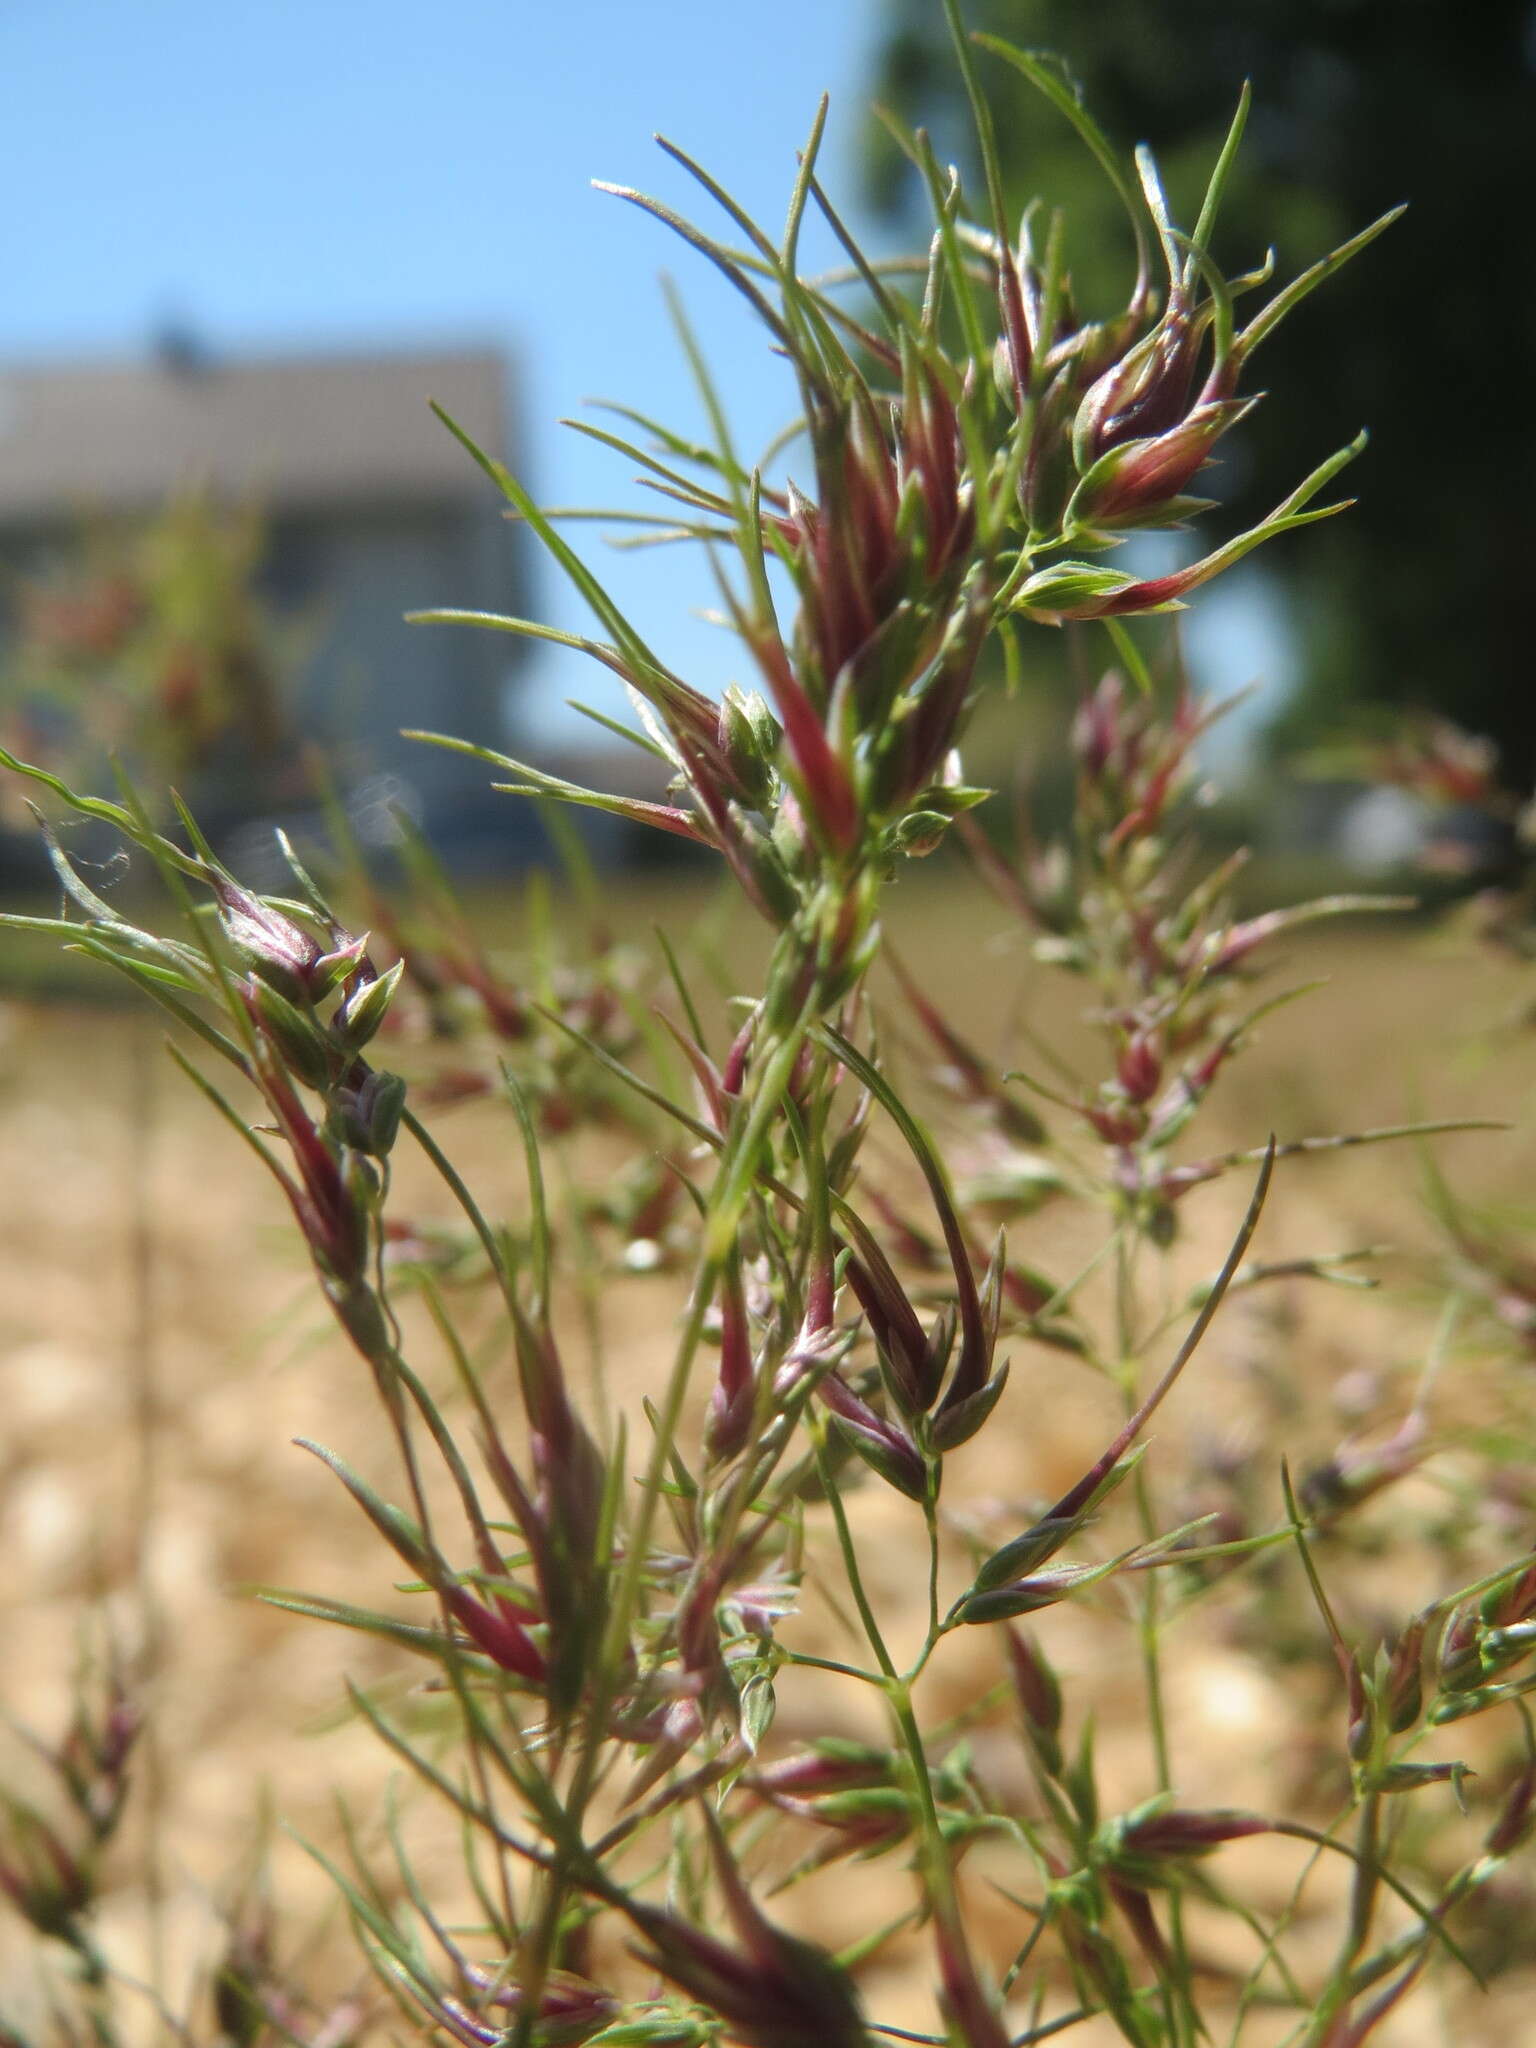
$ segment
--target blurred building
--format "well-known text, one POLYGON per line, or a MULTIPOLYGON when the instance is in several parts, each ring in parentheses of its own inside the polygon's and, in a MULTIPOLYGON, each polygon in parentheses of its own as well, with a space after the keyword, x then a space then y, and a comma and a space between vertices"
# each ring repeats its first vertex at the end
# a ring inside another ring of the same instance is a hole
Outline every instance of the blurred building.
POLYGON ((256 585, 273 613, 294 623, 293 703, 299 728, 325 746, 347 786, 390 789, 425 816, 447 851, 473 854, 477 832, 506 833, 508 805, 490 795, 485 765, 400 739, 401 726, 425 727, 498 746, 522 643, 507 634, 405 624, 404 612, 435 607, 524 612, 524 552, 492 485, 428 407, 434 398, 487 450, 506 456, 508 364, 491 350, 228 359, 207 355, 186 337, 168 333, 153 357, 132 363, 0 367, 0 668, 3 664, 9 592, 78 540, 83 522, 153 516, 174 493, 192 488, 259 511, 266 539, 256 585))

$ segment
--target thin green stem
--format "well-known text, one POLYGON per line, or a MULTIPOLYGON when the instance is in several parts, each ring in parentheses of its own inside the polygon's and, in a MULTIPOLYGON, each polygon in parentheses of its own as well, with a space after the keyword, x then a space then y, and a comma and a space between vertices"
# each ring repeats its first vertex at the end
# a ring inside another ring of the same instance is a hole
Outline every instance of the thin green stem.
POLYGON ((1381 1793, 1368 1793, 1361 1804, 1357 1826, 1356 1853, 1347 1921, 1341 1946, 1328 1983, 1318 2000, 1316 2013, 1304 2039, 1307 2048, 1318 2048, 1329 2039, 1335 2020, 1354 1995, 1352 1981, 1357 1963, 1368 1940, 1381 1876, 1380 1843, 1381 1793))
MULTIPOLYGON (((1158 1792, 1169 1793, 1175 1788, 1168 1732, 1160 1636, 1162 1598, 1160 1574, 1144 1573, 1137 1626, 1142 1665, 1148 1727, 1158 1792)), ((1118 1235, 1115 1260, 1115 1328, 1116 1364, 1129 1408, 1134 1412, 1138 1400, 1137 1349, 1139 1303, 1136 1279, 1137 1235, 1127 1222, 1118 1235)), ((1168 2032, 1174 2048, 1191 2048, 1200 2031, 1194 2004, 1182 1898, 1175 1889, 1168 1898, 1168 1920, 1171 1975, 1161 1984, 1168 2032)), ((1153 1542, 1159 1531, 1150 1482, 1142 1460, 1134 1475, 1135 1497, 1143 1541, 1153 1542)))
POLYGON ((831 1511, 847 1582, 866 1636, 888 1688, 901 1682, 869 1600, 846 1512, 827 1453, 825 1424, 816 1416, 810 1423, 816 1448, 818 1467, 831 1511))
POLYGON ((920 1864, 930 1907, 950 1942, 963 1951, 967 1944, 949 1849, 944 1837, 923 1738, 913 1709, 910 1679, 899 1676, 869 1601, 846 1513, 826 1458, 824 1425, 815 1423, 818 1454, 850 1590, 870 1644, 885 1677, 884 1689, 909 1767, 920 1817, 923 1845, 920 1864))

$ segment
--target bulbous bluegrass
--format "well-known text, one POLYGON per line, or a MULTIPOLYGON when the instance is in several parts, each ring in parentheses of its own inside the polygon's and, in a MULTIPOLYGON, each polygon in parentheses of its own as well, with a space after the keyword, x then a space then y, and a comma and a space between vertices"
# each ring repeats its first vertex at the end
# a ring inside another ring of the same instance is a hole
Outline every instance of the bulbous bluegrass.
MULTIPOLYGON (((1193 2042, 1207 2022, 1182 1908, 1187 1895, 1252 1921, 1209 1871, 1226 1842, 1274 1832, 1351 1859, 1349 1934, 1320 1984, 1283 1980, 1308 2048, 1364 2039, 1448 1938, 1443 1921, 1492 1880, 1529 1831, 1530 1767, 1513 1783, 1480 1852, 1423 1902, 1388 1865, 1381 1802, 1462 1784, 1465 1767, 1409 1761, 1423 1730, 1520 1698, 1535 1641, 1528 1565, 1428 1603, 1374 1659, 1344 1637, 1308 1544, 1429 1455, 1415 1418, 1374 1459, 1344 1452, 1270 1520, 1162 1524, 1141 1438, 1229 1292, 1297 1271, 1337 1280, 1337 1258, 1259 1266, 1249 1251, 1280 1146, 1188 1159, 1177 1146, 1266 1006, 1242 1007, 1254 956, 1299 918, 1362 907, 1351 898, 1240 920, 1180 842, 1204 711, 1159 690, 1122 618, 1165 611, 1262 542, 1341 508, 1314 502, 1359 444, 1323 462, 1262 523, 1171 575, 1146 580, 1096 563, 1133 531, 1182 525, 1205 508, 1188 487, 1249 409, 1247 361, 1283 317, 1387 223, 1378 221, 1239 321, 1269 267, 1228 278, 1212 250, 1246 95, 1189 232, 1175 228, 1150 155, 1127 171, 1065 83, 1038 58, 982 37, 1077 129, 1125 199, 1136 259, 1125 307, 1095 319, 1075 306, 1060 221, 1010 229, 973 56, 950 9, 976 118, 987 203, 975 208, 920 134, 905 139, 933 197, 932 245, 914 268, 868 260, 820 185, 818 114, 777 242, 670 143, 733 224, 730 244, 625 190, 705 256, 750 304, 797 382, 804 453, 781 475, 657 429, 653 447, 604 436, 667 488, 665 533, 706 543, 755 682, 714 703, 650 649, 524 489, 491 455, 471 451, 589 602, 606 637, 575 643, 624 682, 670 784, 660 802, 584 789, 477 746, 521 790, 598 808, 711 848, 775 940, 764 982, 717 1051, 679 970, 669 1030, 687 1058, 695 1100, 628 1064, 624 987, 602 968, 553 1009, 498 974, 466 927, 417 936, 375 892, 374 934, 353 935, 295 855, 291 898, 248 893, 182 816, 182 839, 4 755, 67 807, 114 826, 157 866, 187 921, 170 939, 120 917, 48 842, 75 917, 7 921, 60 934, 134 981, 256 1098, 254 1117, 176 1054, 279 1181, 328 1300, 392 1422, 410 1507, 397 1506, 329 1449, 315 1449, 412 1576, 423 1620, 276 1590, 277 1605, 380 1638, 424 1662, 454 1717, 456 1765, 361 1692, 354 1705, 467 1832, 482 1920, 470 1938, 435 1915, 402 1865, 408 1907, 392 1907, 368 1873, 340 1880, 377 1979, 419 2029, 475 2044, 870 2041, 854 1970, 769 1917, 749 1876, 763 1815, 794 1819, 813 1843, 784 1883, 846 1856, 909 1855, 913 1924, 930 1930, 947 2039, 994 2048, 1103 2012, 1140 2048, 1193 2042), (1177 1802, 1163 1720, 1162 1581, 1193 1587, 1273 1551, 1296 1555, 1346 1698, 1338 1736, 1358 1842, 1275 1816, 1177 1802), (901 966, 907 1013, 991 1147, 988 1185, 965 1186, 882 1062, 866 990, 886 887, 955 829, 1039 957, 1093 986, 1104 1073, 1075 1094, 995 1071, 901 966), (670 1230, 692 1260, 678 1349, 640 1450, 575 1398, 561 1352, 557 1258, 540 1145, 619 1100, 661 1162, 624 1216, 635 1233, 670 1230), (970 713, 1021 626, 1109 620, 1119 666, 1083 699, 1073 730, 1078 789, 1071 842, 1005 857, 979 832, 961 755, 970 713), (1126 1419, 1074 1482, 998 1545, 971 1539, 958 1573, 937 1512, 948 1458, 999 1413, 1012 1340, 1081 1358, 1120 1384, 1126 1419), (1092 1731, 1036 1638, 1012 1626, 1101 1587, 1137 1618, 1156 1785, 1127 1812, 1104 1815, 1092 1731), (415 1106, 433 1096, 368 1058, 411 1008, 439 1036, 473 1006, 503 1066, 438 1075, 438 1101, 494 1089, 516 1112, 531 1219, 520 1235, 486 1216, 415 1106), (1026 1803, 987 1783, 954 1730, 920 1727, 913 1688, 956 1632, 998 1631, 1033 1789, 1026 1803), (413 1223, 392 1213, 392 1157, 407 1136, 442 1177, 516 1372, 516 1414, 488 1384, 413 1223), (844 1494, 866 1470, 904 1503, 927 1571, 928 1630, 913 1662, 896 1664, 865 1578, 844 1494), (1168 1249, 1190 1190, 1260 1168, 1222 1271, 1188 1299, 1170 1363, 1148 1371, 1170 1324, 1149 1309, 1140 1264, 1168 1249), (1106 1211, 1117 1283, 1112 1328, 1098 1327, 1079 1290, 1023 1262, 992 1223, 1077 1189, 1106 1211), (889 1746, 822 1736, 773 1755, 775 1700, 807 1663, 878 1696, 889 1746), (960 1865, 982 1839, 1016 1855, 1029 1927, 1000 1985, 972 1937, 960 1865), (807 1570, 806 1527, 829 1531, 863 1665, 809 1656, 783 1630, 807 1570), (459 1378, 484 1478, 407 1352, 395 1295, 415 1288, 459 1378), (800 270, 798 242, 813 209, 845 250, 860 310, 800 270), (859 1172, 876 1123, 900 1142, 918 1196, 859 1172), (444 1467, 464 1531, 429 1511, 425 1459, 444 1467), (1132 1540, 1104 1544, 1096 1525, 1131 1502, 1132 1540), (1374 1941, 1383 1890, 1410 1915, 1374 1941), (1422 1685, 1423 1645, 1439 1624, 1435 1693, 1422 1685)), ((41 1889, 35 1843, 7 1885, 44 1932, 69 1940, 89 1900, 41 1889)), ((271 2017, 250 1942, 226 1998, 232 2038, 271 2017)), ((1268 1964, 1268 1950, 1235 1997, 1239 2025, 1268 1964)))

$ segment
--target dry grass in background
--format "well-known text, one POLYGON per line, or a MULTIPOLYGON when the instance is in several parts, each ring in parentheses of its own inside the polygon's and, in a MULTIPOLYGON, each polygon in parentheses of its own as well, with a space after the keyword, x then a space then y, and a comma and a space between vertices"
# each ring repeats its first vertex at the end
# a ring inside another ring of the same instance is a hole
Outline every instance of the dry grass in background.
MULTIPOLYGON (((158 1871, 160 1937, 174 1984, 208 1940, 210 1918, 250 1845, 266 1795, 299 1834, 335 1844, 337 1795, 375 1825, 389 1760, 338 1711, 344 1673, 401 1699, 414 1674, 379 1644, 288 1616, 240 1595, 256 1581, 376 1601, 383 1554, 342 1490, 289 1440, 314 1436, 387 1486, 394 1479, 384 1423, 318 1299, 280 1197, 159 1053, 157 1027, 136 1013, 12 1001, 0 1010, 0 1447, 6 1709, 40 1726, 62 1715, 80 1616, 102 1594, 124 1627, 136 1627, 136 1582, 149 1589, 155 1620, 152 1783, 141 1768, 139 1845, 158 1871)), ((1536 1043, 1516 1022, 1530 995, 1522 969, 1420 928, 1356 928, 1291 945, 1269 982, 1327 976, 1329 985, 1272 1019, 1211 1112, 1210 1146, 1394 1122, 1412 1114, 1510 1116, 1513 1131, 1440 1139, 1438 1156, 1478 1199, 1517 1197, 1530 1182, 1536 1043)), ((1296 1439, 1261 1447, 1306 1465, 1355 1428, 1390 1424, 1405 1409, 1429 1328, 1409 1257, 1384 1261, 1385 1287, 1371 1296, 1300 1283, 1238 1299, 1226 1309, 1157 1432, 1243 1448, 1257 1382, 1295 1387, 1296 1439)), ((1082 989, 1027 962, 998 917, 959 928, 944 890, 931 884, 902 889, 889 928, 904 957, 941 996, 954 1024, 990 1052, 1021 1018, 1070 1057, 1082 989)), ((1196 1804, 1232 1799, 1232 1774, 1296 1768, 1303 1703, 1198 1617, 1178 1638, 1173 1719, 1180 1791, 1196 1804)), ((953 1515, 1051 1492, 1074 1478, 1112 1412, 1104 1389, 1069 1358, 1024 1346, 998 1422, 957 1468, 944 1502, 953 1515)), ((1411 1146, 1287 1163, 1259 1247, 1266 1258, 1375 1243, 1422 1251, 1433 1242, 1411 1146)), ((1092 1674, 1106 1781, 1131 1798, 1147 1790, 1140 1689, 1127 1631, 1075 1606, 1043 1617, 1042 1637, 1062 1669, 1092 1674)), ((612 1388, 628 1407, 659 1380, 670 1342, 679 1284, 664 1273, 615 1280, 599 1303, 612 1388)), ((442 1115, 456 1161, 492 1211, 518 1206, 521 1163, 510 1112, 488 1107, 442 1115)), ((901 1541, 907 1504, 869 1484, 855 1506, 877 1596, 893 1611, 922 1590, 901 1541)), ((789 1898, 831 1945, 867 1929, 883 1867, 848 1865, 789 1898)), ((1458 2041, 1536 2042, 1536 1958, 1489 2006, 1455 1988, 1458 2041)), ((1192 1281, 1220 1263, 1243 1195, 1226 1182, 1186 1201, 1180 1267, 1192 1281)), ((991 1648, 949 1642, 929 1684, 927 1715, 963 1710, 996 1679, 991 1648)), ((1052 1271, 1092 1248, 1093 1219, 1046 1213, 1011 1234, 1011 1249, 1052 1271)), ((333 1913, 327 1880, 288 1842, 275 1851, 284 1919, 299 1929, 333 1913)), ((926 2022, 896 1952, 869 1975, 871 2009, 919 2028, 926 2022)), ((149 1915, 132 1855, 120 1854, 116 1936, 143 1961, 149 1915)), ((627 885, 616 907, 621 924, 685 926, 692 897, 649 899, 627 885)), ((784 1677, 778 1735, 807 1736, 819 1703, 811 1676, 784 1677)), ((1479 1398, 1476 1357, 1445 1376, 1437 1398, 1455 1414, 1479 1398)), ((1272 1859, 1280 1897, 1297 1861, 1285 1846, 1249 1844, 1223 1853, 1272 1859)), ((1421 2040, 1428 2008, 1411 2004, 1381 2033, 1385 2042, 1421 2040)), ((811 1608, 797 1640, 832 1634, 830 1617, 811 1608)), ((421 1175, 423 1212, 447 1215, 440 1193, 421 1175)), ((1073 2032, 1085 2044, 1116 2038, 1107 2021, 1073 2032)))

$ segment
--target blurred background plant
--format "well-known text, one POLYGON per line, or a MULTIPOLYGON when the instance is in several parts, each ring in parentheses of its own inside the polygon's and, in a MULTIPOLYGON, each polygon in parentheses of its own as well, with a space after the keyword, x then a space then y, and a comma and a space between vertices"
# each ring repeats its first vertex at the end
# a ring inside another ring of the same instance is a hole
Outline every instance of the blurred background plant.
POLYGON ((43 570, 18 577, 8 597, 17 627, 8 645, 0 736, 6 746, 76 782, 101 784, 113 760, 148 789, 174 786, 223 813, 272 809, 305 790, 292 697, 296 629, 278 625, 263 600, 256 580, 266 547, 262 521, 256 509, 231 510, 189 491, 148 520, 88 522, 73 545, 43 570))

